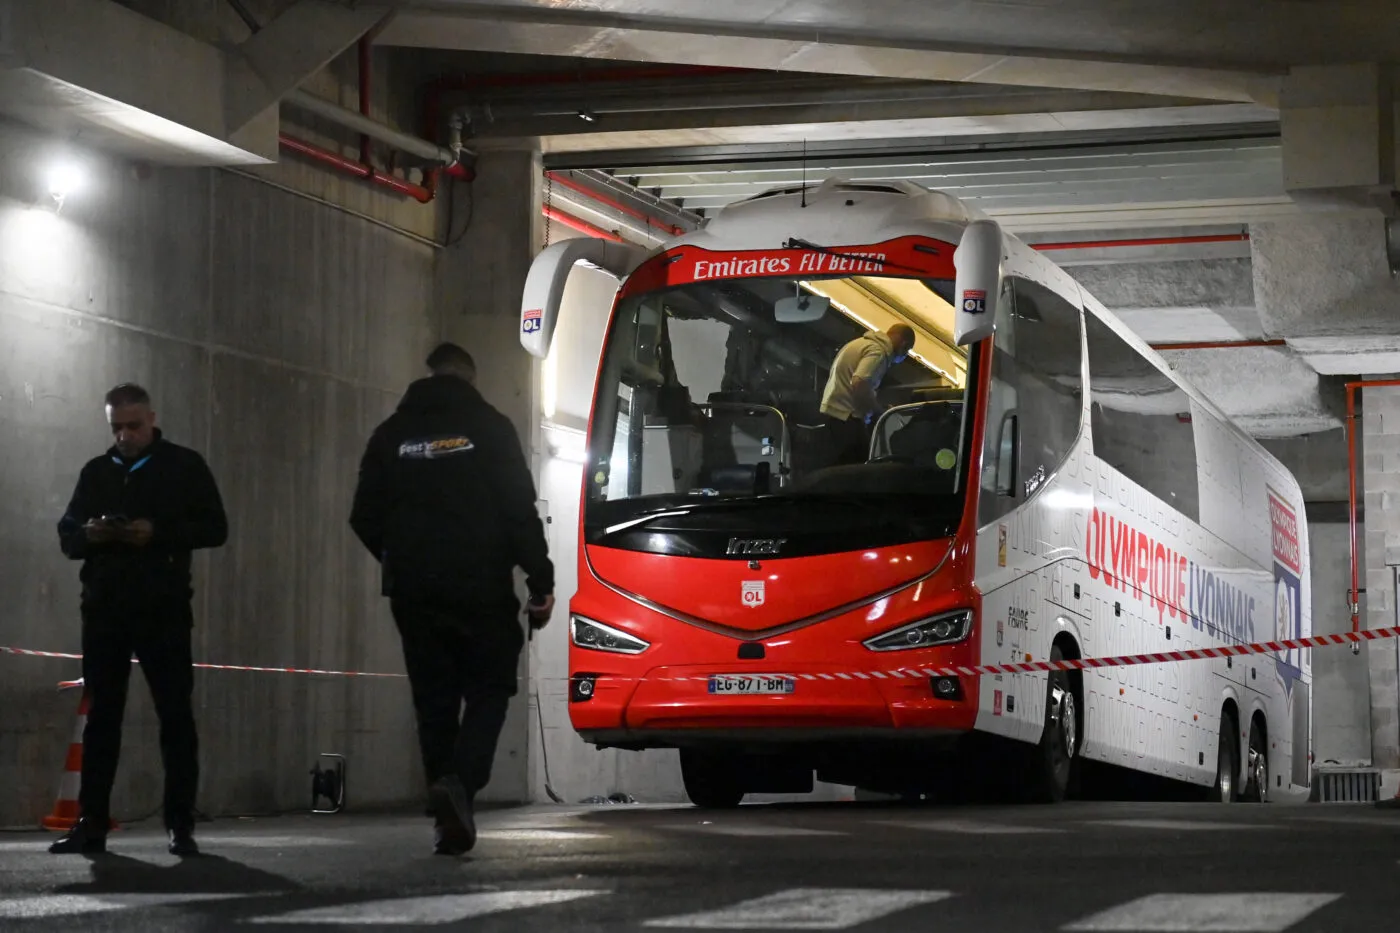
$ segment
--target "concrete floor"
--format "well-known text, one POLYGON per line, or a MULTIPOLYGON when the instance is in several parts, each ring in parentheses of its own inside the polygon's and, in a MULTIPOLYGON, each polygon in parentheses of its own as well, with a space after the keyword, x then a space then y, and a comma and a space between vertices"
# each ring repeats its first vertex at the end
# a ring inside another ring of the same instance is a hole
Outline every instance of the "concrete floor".
POLYGON ((1353 931, 1392 929, 1400 908, 1400 885, 1394 884, 1400 848, 1400 812, 1348 806, 1072 803, 1055 807, 918 807, 877 803, 755 805, 717 814, 684 807, 525 808, 482 813, 478 849, 462 860, 430 856, 428 821, 410 816, 301 816, 204 824, 200 836, 207 855, 184 863, 166 854, 158 827, 136 827, 112 836, 107 857, 51 856, 43 850, 51 835, 0 835, 0 930, 204 930, 326 927, 372 929, 421 925, 481 931, 668 929, 849 929, 943 933, 1082 930, 1353 931))

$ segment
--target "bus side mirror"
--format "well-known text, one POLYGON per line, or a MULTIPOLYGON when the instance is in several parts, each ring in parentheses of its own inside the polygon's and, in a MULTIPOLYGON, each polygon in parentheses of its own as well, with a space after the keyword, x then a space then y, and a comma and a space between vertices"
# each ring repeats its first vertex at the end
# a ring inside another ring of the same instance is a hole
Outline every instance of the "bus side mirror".
POLYGON ((993 335, 997 300, 1001 290, 1003 242, 1000 226, 992 220, 976 220, 966 227, 954 255, 956 273, 955 288, 955 315, 954 338, 957 345, 966 346, 993 335))
POLYGON ((998 436, 998 451, 995 476, 995 490, 998 495, 1014 498, 1016 494, 1016 480, 1018 465, 1019 442, 1018 415, 1013 411, 1008 411, 1003 415, 998 436))
POLYGON ((640 247, 587 237, 567 239, 547 247, 536 256, 530 267, 522 296, 520 324, 520 337, 522 345, 531 355, 541 359, 547 357, 555 328, 564 290, 575 265, 585 263, 610 274, 620 281, 638 266, 648 251, 640 247))

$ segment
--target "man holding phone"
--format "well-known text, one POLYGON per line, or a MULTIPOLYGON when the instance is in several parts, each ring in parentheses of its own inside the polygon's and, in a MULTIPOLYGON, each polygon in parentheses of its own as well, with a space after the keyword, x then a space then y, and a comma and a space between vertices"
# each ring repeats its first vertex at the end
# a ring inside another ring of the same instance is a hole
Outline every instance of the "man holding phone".
POLYGON ((513 425, 475 389, 475 362, 462 347, 444 342, 425 361, 432 374, 411 384, 393 414, 374 431, 363 456, 350 519, 351 527, 382 568, 382 586, 400 633, 417 719, 421 753, 436 825, 435 852, 457 856, 475 845, 473 798, 488 782, 510 700, 518 691, 518 664, 525 640, 513 576, 516 566, 525 570, 531 630, 547 623, 553 608, 554 572, 536 502, 534 482, 513 425))
POLYGON ((89 698, 77 825, 49 848, 56 853, 104 852, 133 653, 139 661, 160 721, 160 740, 165 773, 164 818, 173 855, 196 855, 199 850, 193 838, 194 806, 198 776, 197 735, 192 706, 193 689, 191 551, 223 545, 227 537, 227 519, 215 479, 199 453, 166 440, 156 426, 149 393, 130 382, 111 389, 105 397, 106 415, 115 441, 110 450, 84 465, 68 508, 57 526, 61 549, 69 558, 80 561, 83 675, 89 698))

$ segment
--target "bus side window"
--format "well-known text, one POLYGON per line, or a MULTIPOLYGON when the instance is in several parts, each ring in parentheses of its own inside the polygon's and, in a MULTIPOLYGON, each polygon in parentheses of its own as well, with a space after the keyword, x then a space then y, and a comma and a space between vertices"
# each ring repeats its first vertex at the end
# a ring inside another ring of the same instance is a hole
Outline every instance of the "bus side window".
POLYGON ((1001 422, 995 466, 996 479, 995 490, 997 495, 1015 498, 1016 492, 1017 465, 1019 446, 1018 417, 1013 409, 1004 413, 1001 422))
POLYGON ((1024 502, 1063 463, 1080 432, 1082 401, 1082 355, 1080 310, 1048 288, 1026 279, 1007 277, 998 306, 987 416, 988 429, 984 443, 979 522, 987 525, 1024 502))

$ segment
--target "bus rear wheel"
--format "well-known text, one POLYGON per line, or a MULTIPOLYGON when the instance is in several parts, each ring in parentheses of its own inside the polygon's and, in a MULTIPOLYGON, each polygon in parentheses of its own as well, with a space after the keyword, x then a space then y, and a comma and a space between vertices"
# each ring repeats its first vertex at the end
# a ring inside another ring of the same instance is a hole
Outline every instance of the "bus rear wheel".
MULTIPOLYGON (((1077 701, 1067 671, 1051 671, 1048 676, 1045 721, 1040 742, 1033 750, 1031 796, 1035 802, 1052 803, 1063 801, 1067 795, 1079 742, 1079 717, 1077 701)), ((1051 647, 1050 661, 1062 661, 1063 653, 1059 643, 1051 647)))
POLYGON ((1269 770, 1266 732, 1257 718, 1251 724, 1247 756, 1247 782, 1243 798, 1248 801, 1264 803, 1268 801, 1269 770))
POLYGON ((723 756, 691 749, 680 749, 680 759, 683 784, 689 799, 696 806, 705 809, 728 809, 738 807, 746 793, 739 780, 739 771, 734 762, 723 756))
POLYGON ((1234 717, 1230 712, 1223 712, 1221 718, 1221 726, 1218 744, 1217 773, 1209 797, 1212 802, 1232 803, 1236 801, 1236 777, 1238 770, 1236 736, 1237 728, 1234 717))

